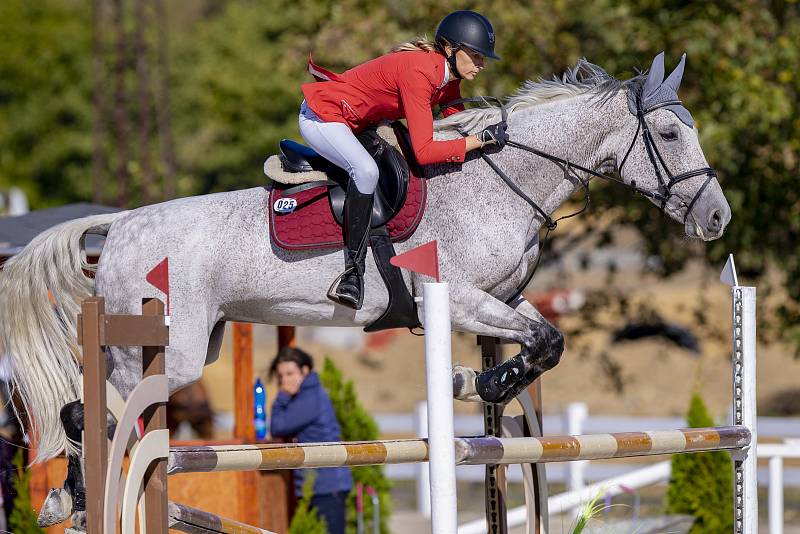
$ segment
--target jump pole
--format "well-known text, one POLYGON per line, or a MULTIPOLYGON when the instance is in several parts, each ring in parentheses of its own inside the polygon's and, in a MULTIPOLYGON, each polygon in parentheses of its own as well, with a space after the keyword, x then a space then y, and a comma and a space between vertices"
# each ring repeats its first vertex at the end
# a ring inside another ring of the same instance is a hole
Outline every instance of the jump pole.
POLYGON ((457 530, 457 508, 454 437, 452 368, 451 353, 451 327, 449 303, 449 285, 445 283, 423 283, 423 303, 424 315, 428 416, 431 510, 432 530, 433 534, 455 534, 457 530))
POLYGON ((432 534, 457 534, 456 464, 454 442, 451 330, 449 298, 449 285, 440 281, 437 242, 434 240, 390 259, 392 265, 432 277, 436 282, 423 283, 423 320, 425 332, 425 346, 427 397, 427 411, 430 481, 431 517, 432 534))

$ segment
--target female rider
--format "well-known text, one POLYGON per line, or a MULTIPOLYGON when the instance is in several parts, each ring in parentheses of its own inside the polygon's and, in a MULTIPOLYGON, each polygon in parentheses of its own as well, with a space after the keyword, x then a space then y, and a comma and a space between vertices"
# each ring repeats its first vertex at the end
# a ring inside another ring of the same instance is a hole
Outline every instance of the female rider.
MULTIPOLYGON (((502 148, 508 138, 504 121, 491 125, 476 135, 445 141, 433 141, 432 106, 460 98, 460 80, 473 80, 484 67, 484 58, 500 59, 494 52, 495 36, 489 20, 474 11, 456 11, 446 16, 437 27, 434 42, 419 40, 394 47, 391 52, 336 75, 309 62, 309 70, 318 78, 326 81, 304 84, 302 88, 305 99, 300 108, 299 127, 304 140, 322 156, 348 172, 350 179, 347 187, 343 218, 345 253, 345 270, 334 282, 328 295, 335 302, 359 310, 363 301, 363 278, 373 198, 379 175, 377 164, 354 135, 385 120, 407 119, 414 156, 421 165, 443 162, 464 162, 466 152, 492 144, 502 148)), ((459 105, 442 109, 444 117, 464 109, 459 105)))

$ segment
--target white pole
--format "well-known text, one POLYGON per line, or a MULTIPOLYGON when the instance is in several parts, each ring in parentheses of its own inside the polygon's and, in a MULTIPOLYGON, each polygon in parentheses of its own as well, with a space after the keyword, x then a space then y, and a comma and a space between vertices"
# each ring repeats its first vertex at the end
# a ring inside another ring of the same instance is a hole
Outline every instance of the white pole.
POLYGON ((733 347, 734 383, 734 423, 746 426, 751 432, 751 443, 742 460, 735 462, 734 482, 735 486, 735 530, 736 534, 758 534, 757 466, 756 389, 756 287, 733 286, 734 343, 733 347))
POLYGON ((732 287, 732 395, 733 425, 746 427, 750 431, 751 439, 749 447, 732 453, 734 464, 734 534, 758 534, 757 470, 756 385, 756 287, 739 286, 733 255, 730 254, 720 276, 722 282, 732 287))
POLYGON ((457 510, 453 410, 452 366, 451 355, 451 328, 449 302, 449 285, 445 283, 424 283, 423 288, 423 298, 427 387, 430 479, 432 534, 457 534, 457 510))
MULTIPOLYGON (((421 462, 416 464, 417 471, 416 488, 416 501, 418 514, 426 518, 431 518, 430 471, 428 462, 421 462)), ((423 438, 428 438, 428 418, 427 405, 424 401, 416 404, 414 424, 416 436, 423 438)))
MULTIPOLYGON (((581 402, 574 402, 567 405, 565 416, 566 418, 566 434, 573 436, 583 434, 583 425, 588 413, 588 409, 586 404, 581 402)), ((585 485, 585 472, 588 462, 584 460, 567 463, 568 474, 567 485, 568 492, 576 492, 582 489, 585 485)), ((577 507, 569 511, 570 516, 575 517, 580 513, 581 508, 577 507)))
POLYGON ((779 454, 770 458, 769 463, 768 497, 769 525, 769 534, 783 534, 783 459, 779 454))

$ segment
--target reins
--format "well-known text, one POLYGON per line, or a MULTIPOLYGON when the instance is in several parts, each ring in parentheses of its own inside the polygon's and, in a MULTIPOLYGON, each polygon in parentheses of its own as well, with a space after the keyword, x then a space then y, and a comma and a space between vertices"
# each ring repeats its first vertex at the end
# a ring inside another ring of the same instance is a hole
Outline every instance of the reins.
MULTIPOLYGON (((524 289, 529 283, 537 270, 551 231, 555 230, 559 221, 576 216, 588 209, 590 202, 590 193, 587 181, 576 174, 573 169, 616 183, 648 198, 661 202, 660 211, 665 212, 669 199, 673 196, 672 189, 675 185, 692 177, 707 175, 706 179, 687 206, 684 218, 684 224, 694 205, 716 174, 713 168, 705 167, 675 175, 671 173, 656 145, 645 120, 646 114, 670 105, 682 105, 678 99, 661 103, 644 110, 641 99, 637 97, 637 129, 619 167, 617 173, 620 177, 605 173, 601 173, 570 161, 509 139, 505 145, 530 153, 554 163, 563 170, 565 178, 571 181, 577 180, 585 190, 584 206, 579 210, 554 220, 509 177, 484 151, 480 150, 481 157, 515 194, 528 204, 542 217, 547 230, 541 244, 532 270, 523 282, 505 303, 510 304, 519 297, 524 289), (634 147, 641 131, 648 156, 652 164, 659 183, 658 192, 648 191, 637 186, 635 180, 627 184, 621 177, 622 169, 634 147), (661 167, 669 179, 667 180, 662 176, 661 167)), ((462 98, 442 104, 442 108, 465 103, 483 103, 496 102, 500 110, 502 122, 507 122, 508 113, 502 101, 496 97, 490 96, 462 98)), ((467 137, 467 133, 459 131, 462 136, 467 137)))

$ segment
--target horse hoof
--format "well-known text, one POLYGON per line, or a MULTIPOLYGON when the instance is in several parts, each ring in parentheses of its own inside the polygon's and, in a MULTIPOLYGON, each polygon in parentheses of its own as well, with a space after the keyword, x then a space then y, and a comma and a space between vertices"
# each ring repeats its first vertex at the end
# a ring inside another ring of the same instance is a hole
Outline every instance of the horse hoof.
POLYGON ((72 512, 72 498, 68 491, 63 488, 51 489, 48 494, 37 519, 37 523, 40 528, 46 528, 60 523, 68 519, 72 512))
POLYGON ((454 399, 466 402, 483 402, 478 394, 476 386, 476 379, 477 375, 475 371, 471 368, 456 364, 453 368, 453 393, 454 399))

